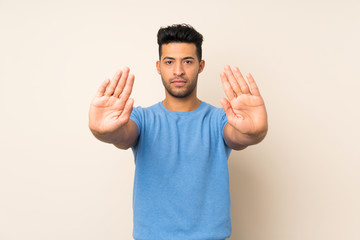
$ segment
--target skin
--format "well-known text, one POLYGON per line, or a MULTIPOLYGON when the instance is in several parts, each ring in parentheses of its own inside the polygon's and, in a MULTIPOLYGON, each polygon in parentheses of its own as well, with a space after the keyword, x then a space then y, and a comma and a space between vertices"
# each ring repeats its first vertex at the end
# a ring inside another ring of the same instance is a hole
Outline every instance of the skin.
POLYGON ((226 65, 223 73, 220 74, 225 93, 228 98, 221 98, 221 103, 227 116, 228 122, 224 129, 224 136, 227 143, 233 150, 240 150, 245 148, 250 145, 256 144, 262 141, 266 135, 268 128, 267 114, 263 99, 260 94, 259 90, 255 81, 249 72, 247 75, 248 84, 245 80, 240 71, 237 67, 231 70, 230 66, 226 65))
POLYGON ((199 106, 201 102, 196 96, 198 74, 202 72, 205 66, 204 60, 199 61, 199 60, 196 54, 196 47, 194 44, 184 43, 171 43, 162 45, 162 55, 159 61, 156 62, 157 70, 162 79, 163 84, 165 88, 165 99, 162 104, 169 110, 181 112, 184 111, 190 111, 194 110, 199 106))
POLYGON ((117 147, 121 149, 127 149, 135 143, 138 129, 136 124, 131 120, 129 120, 132 110, 134 101, 130 96, 134 81, 134 75, 129 75, 130 68, 126 67, 121 70, 117 71, 112 79, 105 79, 100 86, 96 94, 91 103, 89 113, 89 127, 95 137, 101 141, 114 144, 117 147))
MULTIPOLYGON (((251 74, 246 74, 247 82, 238 68, 231 69, 227 64, 220 76, 227 98, 221 99, 221 103, 227 116, 228 122, 224 129, 224 136, 227 143, 233 150, 240 150, 245 148, 250 145, 256 144, 263 140, 267 132, 268 126, 267 119, 267 115, 264 103, 254 79, 251 74)), ((111 80, 107 79, 101 84, 96 95, 91 103, 89 113, 89 127, 95 137, 102 141, 113 144, 120 149, 127 149, 133 145, 137 139, 138 129, 136 124, 130 118, 134 101, 130 96, 134 81, 134 75, 129 74, 130 69, 126 67, 118 71, 111 80)), ((205 66, 204 60, 198 60, 196 53, 196 45, 189 43, 171 43, 162 45, 162 55, 156 63, 157 70, 161 77, 165 90, 165 98, 162 103, 168 110, 181 112, 186 111, 192 111, 199 107, 201 102, 197 97, 197 82, 198 76, 203 70, 205 66)))

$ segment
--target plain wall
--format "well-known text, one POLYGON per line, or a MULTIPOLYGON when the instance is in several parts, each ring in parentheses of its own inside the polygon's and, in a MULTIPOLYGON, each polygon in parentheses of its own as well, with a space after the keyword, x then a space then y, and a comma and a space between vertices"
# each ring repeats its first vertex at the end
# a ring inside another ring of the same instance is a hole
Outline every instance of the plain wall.
POLYGON ((136 106, 149 106, 164 99, 164 90, 154 65, 158 58, 156 34, 159 27, 175 23, 189 23, 204 35, 203 54, 207 66, 199 78, 198 96, 203 100, 221 108, 219 100, 224 95, 219 75, 225 64, 239 67, 243 73, 251 72, 258 84, 267 108, 269 119, 269 131, 265 141, 238 152, 233 151, 229 160, 232 202, 233 240, 305 240, 334 239, 360 240, 360 158, 358 142, 360 116, 359 109, 360 69, 359 65, 360 47, 360 5, 358 1, 322 0, 306 1, 266 0, 182 1, 73 1, 34 1, 0 0, 0 240, 64 240, 132 239, 132 195, 134 164, 131 150, 123 151, 94 139, 88 128, 88 111, 90 102, 101 82, 107 77, 112 77, 118 68, 129 66, 136 77, 133 94, 136 106))

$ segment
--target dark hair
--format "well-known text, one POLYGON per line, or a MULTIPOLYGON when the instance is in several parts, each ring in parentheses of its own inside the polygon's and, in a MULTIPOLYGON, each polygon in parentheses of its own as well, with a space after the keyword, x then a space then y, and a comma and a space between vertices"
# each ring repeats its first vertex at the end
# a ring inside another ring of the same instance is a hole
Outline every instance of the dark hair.
POLYGON ((157 40, 159 47, 159 58, 161 58, 162 50, 162 45, 165 44, 176 42, 192 43, 195 44, 196 48, 196 53, 199 60, 199 62, 202 58, 202 48, 203 36, 192 27, 191 25, 187 24, 176 24, 169 26, 160 28, 157 35, 157 40))

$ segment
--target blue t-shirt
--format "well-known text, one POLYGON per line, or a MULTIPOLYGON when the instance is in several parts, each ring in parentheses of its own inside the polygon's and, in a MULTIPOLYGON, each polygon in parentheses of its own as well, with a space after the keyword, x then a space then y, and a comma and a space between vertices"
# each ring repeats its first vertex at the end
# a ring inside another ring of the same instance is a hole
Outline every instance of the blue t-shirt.
POLYGON ((138 240, 198 240, 223 239, 229 237, 231 233, 230 202, 228 159, 231 150, 225 142, 223 135, 223 129, 227 121, 223 108, 216 108, 204 102, 194 111, 186 112, 169 111, 160 102, 148 108, 135 107, 130 118, 137 124, 139 132, 137 141, 132 148, 135 159, 135 173, 133 197, 133 204, 134 222, 133 237, 138 240))

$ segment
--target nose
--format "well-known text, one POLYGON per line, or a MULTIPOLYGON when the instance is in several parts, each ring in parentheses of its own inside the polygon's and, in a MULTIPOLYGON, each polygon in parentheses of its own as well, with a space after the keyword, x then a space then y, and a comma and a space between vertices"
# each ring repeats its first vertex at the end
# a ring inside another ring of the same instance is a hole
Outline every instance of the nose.
POLYGON ((181 63, 176 63, 174 67, 174 75, 179 76, 180 76, 184 75, 184 71, 183 66, 181 63))

